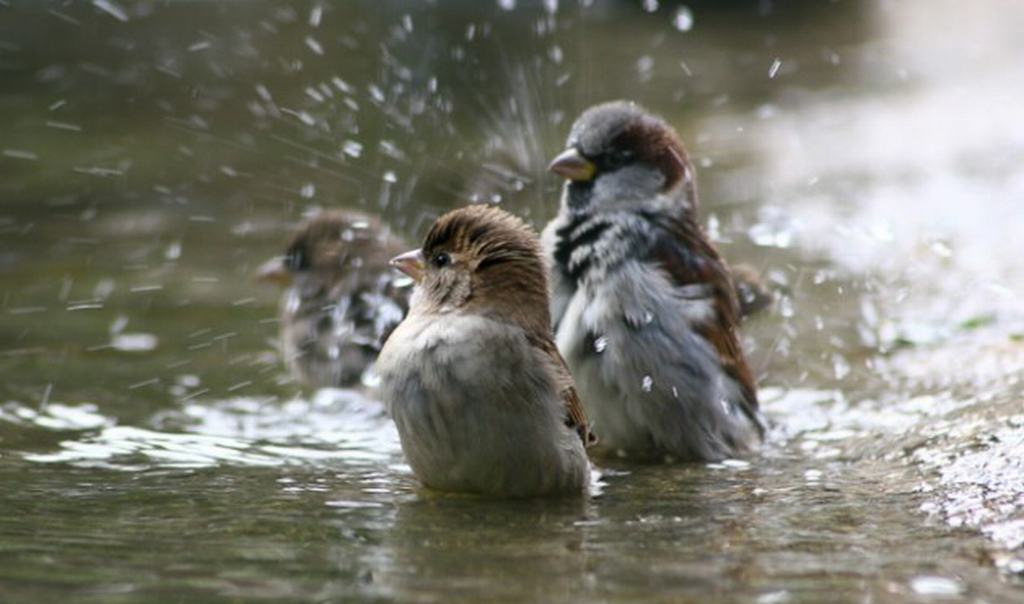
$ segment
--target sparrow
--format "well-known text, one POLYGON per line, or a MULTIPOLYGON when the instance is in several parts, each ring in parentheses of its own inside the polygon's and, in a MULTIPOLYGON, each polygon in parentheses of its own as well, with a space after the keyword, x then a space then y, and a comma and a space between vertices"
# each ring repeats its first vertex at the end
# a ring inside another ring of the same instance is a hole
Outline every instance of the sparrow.
POLYGON ((388 264, 389 258, 408 246, 385 228, 377 217, 350 210, 332 210, 322 212, 303 222, 290 239, 285 254, 267 261, 258 270, 259 279, 285 286, 280 306, 280 345, 283 358, 292 375, 306 388, 347 387, 358 384, 373 364, 385 338, 404 317, 411 291, 411 282, 396 277, 388 264))
POLYGON ((741 347, 738 331, 740 306, 730 270, 698 224, 695 173, 678 135, 669 124, 634 104, 622 101, 598 105, 584 111, 571 128, 566 149, 551 162, 549 170, 566 179, 557 216, 545 227, 542 237, 551 272, 553 325, 558 346, 577 381, 581 397, 602 443, 596 452, 643 460, 713 461, 748 454, 759 448, 764 432, 754 379, 741 347))
POLYGON ((547 272, 537 234, 520 219, 496 207, 480 204, 450 211, 434 221, 421 248, 393 258, 392 265, 416 281, 408 313, 384 345, 377 362, 383 400, 398 429, 401 445, 414 473, 423 484, 432 489, 507 497, 583 494, 589 483, 589 463, 584 447, 593 440, 571 375, 554 343, 550 320, 547 272))

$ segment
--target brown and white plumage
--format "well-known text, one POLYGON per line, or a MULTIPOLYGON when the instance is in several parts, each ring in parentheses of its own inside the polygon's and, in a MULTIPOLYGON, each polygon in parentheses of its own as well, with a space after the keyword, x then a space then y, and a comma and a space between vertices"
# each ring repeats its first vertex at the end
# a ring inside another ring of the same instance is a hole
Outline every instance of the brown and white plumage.
POLYGON ((352 386, 359 383, 366 370, 373 364, 387 334, 401 321, 406 309, 411 288, 392 272, 389 265, 389 259, 406 246, 384 226, 377 217, 350 210, 331 210, 319 213, 301 224, 290 239, 284 255, 271 259, 260 268, 260 278, 286 287, 281 302, 281 347, 282 355, 293 376, 303 385, 311 388, 352 386))
POLYGON ((412 469, 423 483, 435 489, 507 496, 527 496, 583 493, 589 481, 589 467, 583 447, 591 441, 588 425, 571 376, 552 339, 546 272, 537 235, 519 219, 494 207, 475 205, 449 212, 433 223, 422 248, 394 259, 395 265, 418 280, 408 315, 387 341, 378 361, 382 396, 395 422, 412 469))
POLYGON ((552 268, 555 338, 576 380, 605 450, 630 457, 713 460, 749 453, 759 446, 763 433, 754 379, 744 356, 738 334, 741 307, 730 270, 696 222, 697 197, 693 169, 675 131, 663 121, 633 104, 619 102, 596 106, 584 112, 572 127, 566 151, 553 161, 552 170, 567 179, 558 216, 545 229, 544 242, 552 268))

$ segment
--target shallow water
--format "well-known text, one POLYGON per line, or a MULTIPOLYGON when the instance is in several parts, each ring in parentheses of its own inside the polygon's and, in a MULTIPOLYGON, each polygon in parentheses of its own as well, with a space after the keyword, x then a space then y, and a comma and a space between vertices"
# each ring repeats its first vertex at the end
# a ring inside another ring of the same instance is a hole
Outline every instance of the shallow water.
POLYGON ((265 600, 846 602, 1021 601, 1024 569, 1024 261, 1021 256, 1024 139, 1022 10, 995 2, 688 3, 563 3, 352 3, 188 2, 0 3, 0 602, 92 602, 265 600), (576 113, 594 101, 633 97, 675 122, 699 165, 703 218, 728 258, 762 269, 780 296, 775 309, 748 322, 744 332, 774 429, 763 458, 704 466, 603 465, 588 501, 500 502, 433 494, 419 489, 371 392, 303 392, 287 379, 274 352, 276 293, 252 281, 253 272, 309 207, 347 205, 375 209, 413 240, 439 211, 476 199, 494 200, 540 224, 554 213, 558 182, 543 171, 576 113))

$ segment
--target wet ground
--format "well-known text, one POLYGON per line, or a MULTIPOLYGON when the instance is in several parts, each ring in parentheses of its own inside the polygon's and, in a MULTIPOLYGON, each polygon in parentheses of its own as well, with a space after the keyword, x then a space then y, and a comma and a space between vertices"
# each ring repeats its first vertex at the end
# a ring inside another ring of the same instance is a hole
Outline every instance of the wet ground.
POLYGON ((0 3, 0 602, 278 601, 921 602, 1015 602, 1024 599, 1024 263, 1019 238, 1024 226, 1024 92, 1022 10, 999 2, 592 3, 497 3, 97 2, 0 3), (371 392, 302 392, 286 377, 274 352, 276 293, 252 281, 254 267, 279 250, 289 228, 312 207, 354 206, 378 211, 413 240, 439 211, 474 199, 495 201, 540 224, 554 213, 558 182, 543 171, 576 113, 591 103, 621 96, 637 99, 675 122, 699 165, 703 219, 728 258, 763 270, 779 295, 775 308, 745 325, 745 337, 774 429, 763 458, 708 465, 602 467, 594 495, 583 502, 498 502, 432 494, 419 489, 371 392))

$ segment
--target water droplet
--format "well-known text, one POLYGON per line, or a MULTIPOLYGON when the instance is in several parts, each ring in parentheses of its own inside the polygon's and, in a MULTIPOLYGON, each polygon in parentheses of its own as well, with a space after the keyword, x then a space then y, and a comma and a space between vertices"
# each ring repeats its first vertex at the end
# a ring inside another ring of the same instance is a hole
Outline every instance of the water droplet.
POLYGON ((731 402, 725 399, 722 399, 719 401, 724 413, 727 415, 736 415, 738 410, 731 402))
POLYGON ((711 240, 717 242, 721 242, 722 238, 719 220, 715 214, 710 214, 707 221, 706 233, 711 240))
POLYGON ((120 333, 127 326, 128 322, 128 318, 122 315, 117 317, 111 324, 109 330, 112 335, 120 333))
POLYGON ((770 79, 774 79, 778 72, 782 64, 781 60, 779 58, 775 58, 769 69, 768 75, 770 79))
POLYGON ((269 91, 264 84, 256 84, 255 89, 257 94, 263 101, 268 102, 272 102, 272 97, 269 91))
POLYGON ((307 36, 305 39, 305 42, 308 48, 315 54, 323 56, 324 52, 323 48, 321 45, 316 39, 311 36, 307 36))
POLYGON ((642 390, 645 392, 651 392, 653 388, 653 378, 649 375, 643 376, 642 385, 642 390))
POLYGON ((38 160, 38 155, 30 151, 18 149, 3 149, 3 156, 17 159, 30 160, 38 160))
POLYGON ((648 55, 646 55, 639 58, 636 63, 637 70, 642 79, 646 79, 650 77, 654 66, 654 58, 648 55))
POLYGON ((48 127, 60 130, 68 131, 73 132, 82 132, 82 127, 78 125, 64 122, 52 121, 46 121, 45 124, 48 127))
POLYGON ((93 5, 97 8, 122 22, 128 22, 129 18, 126 12, 122 7, 110 0, 93 0, 93 5))
POLYGON ((559 46, 555 45, 549 49, 548 54, 551 61, 557 64, 561 63, 564 57, 563 51, 559 46))
POLYGON ((673 25, 678 31, 687 32, 692 29, 694 20, 693 18, 693 14, 690 8, 684 5, 679 7, 676 11, 673 18, 673 25))
POLYGON ((352 87, 345 81, 339 77, 335 76, 331 79, 331 83, 340 91, 349 95, 352 91, 352 87))
POLYGON ((305 93, 316 102, 323 102, 325 99, 324 95, 319 91, 311 87, 306 87, 305 93))
POLYGON ((605 351, 608 344, 608 340, 606 336, 600 336, 594 340, 594 348, 597 353, 601 353, 605 351))
POLYGON ((384 93, 378 86, 374 85, 369 85, 368 90, 372 99, 379 104, 384 103, 386 99, 384 93))
POLYGON ((140 352, 151 351, 157 347, 158 340, 156 336, 152 334, 142 333, 123 333, 112 338, 111 345, 114 349, 126 352, 140 352))
MULTIPOLYGON (((304 111, 296 111, 281 107, 280 112, 291 115, 298 119, 307 126, 314 126, 316 123, 316 119, 308 113, 304 111)), ((189 154, 191 157, 191 150, 189 154)))
POLYGON ((363 145, 356 141, 349 140, 344 142, 342 147, 343 153, 351 157, 356 158, 360 157, 363 149, 363 145))

